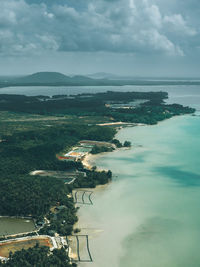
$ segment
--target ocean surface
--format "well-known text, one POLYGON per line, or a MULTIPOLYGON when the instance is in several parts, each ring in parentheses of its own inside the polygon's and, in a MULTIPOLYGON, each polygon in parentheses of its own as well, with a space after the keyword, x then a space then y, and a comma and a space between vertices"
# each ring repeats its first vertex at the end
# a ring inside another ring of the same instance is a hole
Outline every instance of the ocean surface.
MULTIPOLYGON (((94 206, 82 206, 79 212, 81 226, 91 232, 90 239, 90 248, 94 262, 85 264, 81 262, 80 266, 103 267, 200 267, 200 261, 199 245, 200 239, 200 136, 200 122, 199 111, 196 116, 179 116, 162 122, 154 126, 143 126, 123 129, 118 132, 117 137, 120 141, 131 140, 133 147, 128 150, 121 150, 98 157, 95 161, 95 165, 107 169, 111 169, 114 174, 113 182, 104 189, 96 191, 93 197, 94 206)), ((181 94, 178 90, 174 91, 168 102, 177 102, 200 108, 200 89, 194 93, 190 91, 181 94)))

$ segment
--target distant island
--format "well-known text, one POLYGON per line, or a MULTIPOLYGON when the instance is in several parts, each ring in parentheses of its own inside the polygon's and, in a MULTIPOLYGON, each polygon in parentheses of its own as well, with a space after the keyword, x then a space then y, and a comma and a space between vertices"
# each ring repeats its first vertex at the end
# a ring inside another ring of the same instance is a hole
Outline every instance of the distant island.
POLYGON ((81 75, 68 76, 58 72, 38 72, 33 74, 24 76, 16 77, 0 77, 0 88, 6 87, 17 86, 113 86, 136 85, 200 85, 200 80, 178 80, 172 79, 168 80, 166 79, 136 78, 127 76, 127 77, 120 76, 109 74, 103 73, 91 74, 87 76, 81 75))

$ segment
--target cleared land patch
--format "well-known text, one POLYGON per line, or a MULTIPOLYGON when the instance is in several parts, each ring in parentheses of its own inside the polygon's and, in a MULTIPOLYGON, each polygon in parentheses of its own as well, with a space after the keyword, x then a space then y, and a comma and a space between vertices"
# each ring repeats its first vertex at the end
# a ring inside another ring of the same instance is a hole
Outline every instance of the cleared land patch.
POLYGON ((51 239, 47 237, 40 238, 36 237, 37 238, 32 238, 24 240, 16 240, 4 242, 0 243, 0 256, 8 258, 10 252, 15 253, 13 252, 19 251, 23 249, 26 249, 34 247, 37 244, 39 244, 39 246, 46 246, 50 248, 53 248, 53 245, 51 239))

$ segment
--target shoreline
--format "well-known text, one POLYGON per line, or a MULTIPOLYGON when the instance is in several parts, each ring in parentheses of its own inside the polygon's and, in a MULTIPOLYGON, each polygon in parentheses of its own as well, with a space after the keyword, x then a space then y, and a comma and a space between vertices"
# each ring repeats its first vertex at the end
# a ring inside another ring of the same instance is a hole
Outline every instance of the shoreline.
MULTIPOLYGON (((120 150, 128 150, 131 148, 127 148, 123 147, 124 148, 118 148, 115 150, 111 152, 105 152, 96 154, 92 154, 88 153, 85 157, 82 162, 84 166, 88 168, 88 169, 92 169, 95 165, 96 161, 101 157, 103 157, 105 154, 112 153, 116 152, 114 153, 120 152, 120 150)), ((108 183, 107 183, 104 185, 100 185, 93 189, 90 189, 91 191, 96 192, 103 191, 110 185, 112 181, 108 183)), ((96 238, 96 236, 100 234, 103 230, 99 229, 95 229, 94 231, 93 229, 93 234, 91 231, 91 238, 96 238)), ((168 119, 164 119, 166 120, 160 121, 154 125, 144 125, 147 126, 158 126, 161 122, 163 123, 166 121, 168 121, 168 119)), ((173 118, 175 121, 175 118, 180 117, 180 116, 181 115, 177 115, 170 118, 171 119, 173 118)), ((183 116, 182 114, 181 117, 191 116, 191 114, 184 114, 183 116)), ((127 128, 128 127, 123 127, 125 128, 118 128, 117 131, 117 135, 119 132, 119 130, 127 128)), ((81 224, 82 220, 82 218, 78 216, 79 220, 79 221, 77 222, 81 224)), ((107 170, 99 167, 98 168, 97 166, 97 170, 107 170)), ((80 190, 83 190, 88 188, 80 188, 80 190)), ((82 229, 81 231, 81 235, 83 233, 82 229)), ((137 125, 140 126, 145 126, 143 125, 137 125)), ((10 216, 6 216, 4 217, 8 217, 10 216)), ((76 225, 77 224, 73 225, 76 226, 76 225)), ((3 217, 5 216, 0 216, 3 217)), ((132 146, 134 146, 133 144, 132 146)), ((79 267, 79 264, 78 265, 79 267)))
MULTIPOLYGON (((100 236, 104 231, 105 230, 100 227, 99 227, 91 221, 92 223, 90 224, 85 216, 85 208, 90 208, 89 206, 85 207, 84 208, 84 204, 75 204, 75 207, 79 209, 77 213, 78 219, 74 226, 74 229, 80 229, 80 232, 77 233, 73 233, 73 236, 84 235, 82 236, 87 235, 89 240, 88 246, 90 251, 92 255, 93 260, 94 260, 93 255, 93 248, 94 248, 91 244, 96 238, 100 237, 100 236)), ((85 188, 86 191, 87 190, 93 191, 93 194, 100 193, 98 194, 104 193, 106 189, 110 186, 111 186, 112 181, 110 181, 110 182, 103 185, 98 185, 94 188, 85 188)), ((85 250, 86 252, 85 244, 83 241, 79 240, 79 253, 81 254, 83 253, 86 258, 85 250)), ((77 262, 77 267, 85 267, 89 266, 86 264, 91 264, 94 262, 92 261, 90 262, 77 262)), ((74 249, 71 249, 70 254, 71 257, 76 260, 78 258, 77 251, 71 251, 74 249)), ((80 189, 83 190, 85 190, 84 189, 80 189)))
MULTIPOLYGON (((111 153, 115 153, 123 149, 124 150, 128 150, 131 148, 127 147, 120 147, 122 148, 117 148, 113 151, 107 152, 102 152, 97 154, 93 154, 89 153, 85 155, 84 159, 82 161, 83 166, 88 169, 90 170, 94 167, 97 167, 97 170, 102 171, 104 170, 107 171, 106 169, 102 169, 99 167, 95 165, 96 159, 100 158, 101 157, 106 154, 111 153)), ((165 119, 161 121, 159 121, 155 124, 142 124, 138 123, 138 124, 131 127, 135 127, 150 127, 148 126, 154 127, 169 120, 175 119, 181 117, 191 116, 196 113, 194 113, 190 114, 176 115, 170 118, 165 119)), ((116 136, 121 130, 122 130, 126 128, 131 128, 127 126, 128 127, 124 126, 126 127, 120 127, 116 128, 117 130, 116 136)), ((132 144, 131 147, 135 145, 133 144, 132 144)))
POLYGON ((97 171, 102 171, 106 169, 100 169, 102 168, 98 167, 94 164, 92 163, 95 163, 96 159, 97 159, 102 156, 108 153, 114 153, 112 152, 101 152, 103 153, 94 154, 88 153, 84 158, 82 162, 83 166, 88 169, 91 170, 92 170, 93 166, 94 168, 95 166, 97 171))
MULTIPOLYGON (((76 228, 82 229, 81 230, 80 234, 88 234, 91 240, 97 238, 100 234, 104 232, 104 230, 95 228, 96 227, 92 225, 92 227, 88 227, 87 221, 84 217, 84 210, 80 215, 80 210, 77 215, 78 217, 78 221, 75 225, 75 229, 76 228), (87 227, 84 227, 86 223, 87 227)), ((98 154, 92 155, 94 154, 87 154, 82 162, 84 166, 85 166, 91 170, 93 168, 92 167, 96 166, 98 171, 106 170, 95 165, 97 159, 104 156, 105 154, 117 152, 124 148, 117 148, 117 149, 111 152, 103 152, 98 154)), ((148 126, 157 126, 169 120, 174 119, 174 120, 180 117, 192 116, 192 114, 184 114, 182 115, 177 115, 170 118, 164 119, 166 120, 159 121, 154 125, 147 125, 149 124, 143 125, 136 125, 141 127, 148 126)), ((96 192, 103 192, 108 186, 112 184, 112 179, 110 182, 104 185, 100 185, 93 189, 91 190, 95 193, 96 192)), ((79 267, 86 267, 88 266, 84 263, 78 262, 77 265, 79 267)), ((129 127, 119 127, 117 130, 117 135, 119 131, 129 127)), ((78 207, 82 208, 82 204, 78 207)), ((135 145, 133 143, 131 147, 135 145)), ((125 148, 125 150, 128 149, 130 148, 125 148)))
MULTIPOLYGON (((80 229, 80 233, 76 234, 79 235, 88 235, 90 241, 91 241, 99 237, 104 231, 104 229, 95 227, 95 225, 92 225, 88 224, 87 220, 85 220, 84 213, 86 212, 79 210, 77 214, 78 220, 76 224, 75 222, 74 229, 80 229)), ((109 152, 102 152, 97 154, 93 154, 89 153, 86 155, 82 161, 83 166, 89 169, 90 171, 95 166, 97 171, 108 171, 108 169, 102 168, 98 166, 95 164, 98 159, 109 153, 115 153, 119 152, 123 150, 130 150, 132 146, 131 144, 131 147, 125 147, 117 148, 113 151, 109 152)), ((98 185, 94 188, 80 188, 80 191, 89 190, 94 192, 92 193, 98 193, 105 192, 106 188, 110 185, 111 187, 112 182, 112 178, 111 181, 103 185, 98 185)), ((77 267, 87 267, 87 263, 81 262, 77 262, 77 267)), ((126 128, 131 128, 127 126, 123 127, 119 127, 118 126, 116 135, 118 134, 120 130, 122 130, 126 128)), ((80 243, 79 245, 80 251, 84 252, 84 245, 80 243)), ((74 259, 78 256, 76 252, 74 253, 71 251, 70 255, 75 258, 74 259)), ((80 208, 80 209, 84 206, 81 204, 75 204, 75 206, 80 208)), ((152 126, 150 125, 138 124, 137 126, 143 127, 146 126, 152 126)), ((89 263, 92 264, 92 262, 89 263)), ((135 124, 134 127, 136 126, 135 124)), ((113 177, 116 175, 112 176, 113 177)), ((91 245, 90 248, 91 250, 91 245)))
POLYGON ((91 159, 95 156, 90 153, 88 153, 84 158, 82 161, 83 166, 88 169, 90 170, 93 168, 91 167, 95 167, 91 164, 91 161, 90 163, 91 159))
MULTIPOLYGON (((105 155, 106 154, 111 153, 115 153, 122 150, 128 150, 131 148, 129 147, 120 147, 122 148, 117 148, 113 151, 107 152, 102 152, 97 154, 93 154, 89 153, 86 155, 82 161, 83 166, 86 168, 90 170, 94 167, 96 167, 96 170, 99 171, 108 171, 108 169, 104 169, 99 167, 95 165, 96 160, 101 157, 105 155)), ((119 130, 121 130, 125 128, 120 128, 117 132, 118 134, 119 130)), ((100 186, 102 185, 99 185, 96 187, 100 186)), ((109 184, 108 182, 107 184, 109 184)))

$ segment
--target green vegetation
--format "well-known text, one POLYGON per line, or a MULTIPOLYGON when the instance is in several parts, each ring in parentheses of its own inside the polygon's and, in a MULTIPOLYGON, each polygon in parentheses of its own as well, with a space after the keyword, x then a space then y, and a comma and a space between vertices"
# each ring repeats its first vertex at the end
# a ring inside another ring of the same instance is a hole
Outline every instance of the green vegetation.
MULTIPOLYGON (((18 216, 25 216, 30 215, 36 218, 43 216, 49 211, 50 207, 58 202, 65 203, 66 195, 69 192, 67 187, 64 186, 61 180, 48 177, 44 177, 25 175, 20 175, 15 174, 8 177, 1 176, 0 183, 0 200, 1 198, 0 213, 1 215, 18 216)), ((69 216, 73 217, 75 213, 73 209, 69 206, 68 213, 69 211, 69 216)))
POLYGON ((117 139, 113 139, 112 142, 117 148, 121 148, 123 146, 121 142, 117 139))
POLYGON ((154 105, 150 102, 148 102, 135 109, 118 109, 113 115, 113 111, 112 110, 110 115, 114 117, 116 121, 120 121, 136 123, 141 123, 153 125, 160 121, 171 118, 172 117, 178 115, 189 114, 194 112, 195 110, 191 108, 176 104, 169 105, 159 104, 154 105))
POLYGON ((39 233, 41 234, 45 234, 54 236, 55 233, 57 233, 61 235, 62 236, 66 236, 72 234, 73 229, 73 225, 78 221, 78 219, 76 215, 76 211, 77 211, 74 206, 72 198, 71 200, 67 199, 65 195, 65 202, 64 200, 61 204, 63 205, 64 209, 53 213, 51 212, 52 211, 48 212, 47 217, 50 222, 50 225, 46 225, 41 229, 39 233))
MULTIPOLYGON (((57 159, 56 154, 63 150, 68 150, 79 141, 83 139, 103 141, 108 141, 112 139, 116 131, 111 128, 97 126, 93 127, 92 126, 71 124, 72 125, 63 125, 55 127, 51 127, 41 130, 35 130, 16 133, 12 135, 5 135, 1 137, 4 141, 0 143, 0 197, 1 201, 0 210, 0 215, 25 216, 30 215, 37 219, 37 221, 42 221, 45 215, 50 221, 50 225, 45 225, 39 233, 53 235, 55 232, 65 236, 72 233, 74 224, 78 219, 76 215, 77 211, 74 206, 73 199, 66 197, 74 188, 85 187, 94 187, 99 184, 106 184, 112 177, 112 172, 106 172, 86 171, 87 177, 79 176, 73 184, 69 185, 64 184, 62 180, 50 177, 33 176, 29 175, 30 171, 38 169, 53 170, 67 170, 75 169, 84 170, 81 162, 62 162, 57 159), (62 210, 54 214, 49 210, 53 206, 62 206, 66 207, 62 210)), ((18 261, 20 256, 26 258, 29 254, 16 252, 6 266, 15 266, 14 263, 18 261)), ((49 263, 52 258, 57 262, 53 266, 69 266, 67 265, 60 265, 59 260, 54 255, 43 262, 49 263)), ((29 250, 30 253, 34 258, 35 250, 29 250)), ((20 261, 19 266, 27 266, 21 265, 24 261, 20 261)), ((37 251, 42 249, 37 247, 37 251)), ((50 266, 52 265, 41 265, 44 266, 50 266)))
POLYGON ((29 97, 21 95, 0 95, 0 103, 1 101, 0 111, 25 112, 25 113, 49 116, 67 116, 94 116, 107 118, 111 118, 115 121, 121 121, 135 123, 155 124, 159 121, 169 118, 175 115, 179 115, 194 112, 194 109, 180 105, 177 104, 169 105, 164 104, 164 100, 168 97, 167 93, 163 92, 108 92, 104 93, 90 94, 83 94, 67 97, 69 96, 54 96, 51 98, 44 96, 29 97), (110 108, 109 103, 122 103, 126 104, 130 102, 134 102, 136 100, 148 100, 138 107, 125 109, 121 108, 110 108))
POLYGON ((49 267, 74 267, 78 266, 75 263, 71 264, 69 259, 64 248, 60 249, 55 249, 51 254, 50 251, 47 247, 39 247, 37 244, 34 248, 30 248, 26 250, 22 250, 14 253, 14 254, 11 253, 8 261, 4 263, 0 261, 0 266, 11 267, 28 267, 32 266, 49 267))
POLYGON ((123 145, 125 147, 131 147, 131 142, 129 141, 125 141, 123 145))
POLYGON ((82 139, 104 141, 108 141, 112 139, 116 132, 114 129, 105 127, 70 124, 72 125, 62 125, 59 127, 49 127, 43 130, 27 131, 13 134, 12 136, 0 136, 4 141, 0 143, 0 177, 7 177, 8 175, 27 174, 31 171, 39 169, 54 170, 63 170, 81 167, 81 163, 65 162, 58 161, 55 154, 64 150, 68 150, 82 139))
POLYGON ((62 115, 58 114, 54 116, 52 115, 43 115, 35 114, 20 112, 4 111, 0 111, 0 140, 2 135, 13 135, 14 133, 23 132, 27 131, 44 130, 50 127, 60 127, 64 125, 69 125, 73 124, 80 125, 86 125, 91 124, 89 125, 99 124, 107 122, 112 122, 112 118, 105 117, 99 116, 86 116, 66 115, 62 115))
MULTIPOLYGON (((115 129, 96 126, 94 127, 83 125, 65 125, 58 127, 51 127, 41 131, 37 130, 33 131, 28 131, 14 134, 11 136, 2 136, 3 142, 0 143, 0 197, 1 201, 0 210, 0 215, 31 215, 35 217, 46 214, 50 207, 57 202, 64 204, 67 195, 73 188, 64 185, 62 181, 54 178, 48 177, 33 176, 29 175, 30 172, 38 169, 49 170, 54 170, 83 169, 81 162, 59 161, 56 157, 56 153, 66 149, 68 150, 79 141, 83 139, 103 141, 107 141, 112 139, 115 133, 115 129)), ((77 180, 77 186, 83 184, 86 186, 102 183, 98 177, 92 177, 88 172, 88 180, 81 177, 77 180), (95 183, 92 179, 96 179, 95 183)))
POLYGON ((87 170, 86 172, 87 174, 87 178, 83 179, 79 178, 77 178, 73 185, 74 188, 88 188, 86 187, 94 188, 98 185, 102 185, 107 183, 111 180, 112 174, 112 172, 111 171, 105 172, 107 171, 97 171, 93 170, 91 171, 87 170))
POLYGON ((91 153, 92 154, 96 154, 104 152, 110 152, 114 150, 114 148, 105 146, 98 146, 96 145, 92 148, 91 153))

